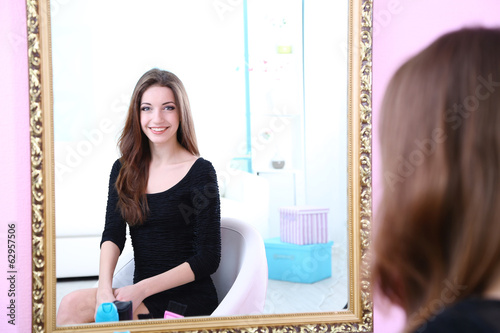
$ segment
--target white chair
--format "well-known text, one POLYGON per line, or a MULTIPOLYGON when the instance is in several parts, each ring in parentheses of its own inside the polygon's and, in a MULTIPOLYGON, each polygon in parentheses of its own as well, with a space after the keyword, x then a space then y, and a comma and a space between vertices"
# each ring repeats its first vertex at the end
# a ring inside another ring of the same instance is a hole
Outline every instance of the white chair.
MULTIPOLYGON (((219 305, 211 316, 226 316, 259 314, 263 312, 265 302, 268 278, 268 271, 264 243, 262 238, 255 228, 244 222, 235 218, 221 218, 221 261, 218 269, 212 276, 218 295, 219 305)), ((113 279, 113 287, 117 288, 128 285, 133 284, 134 263, 132 251, 121 255, 129 258, 122 258, 122 262, 126 261, 123 267, 117 269, 113 279)))

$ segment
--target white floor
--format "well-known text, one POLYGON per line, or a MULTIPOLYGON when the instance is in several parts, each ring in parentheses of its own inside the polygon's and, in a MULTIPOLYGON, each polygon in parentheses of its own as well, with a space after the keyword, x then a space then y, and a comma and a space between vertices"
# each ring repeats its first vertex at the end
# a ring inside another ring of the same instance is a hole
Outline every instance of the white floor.
MULTIPOLYGON (((347 254, 346 250, 334 245, 332 248, 332 277, 310 284, 295 283, 275 280, 269 280, 268 284, 265 307, 263 313, 268 314, 315 312, 335 311, 343 309, 348 300, 348 285, 347 254)), ((58 308, 62 297, 71 291, 84 288, 93 288, 96 284, 96 280, 80 280, 62 281, 57 283, 56 298, 58 308)))
POLYGON ((295 313, 312 312, 322 312, 342 310, 346 305, 348 301, 348 285, 347 254, 346 250, 334 245, 332 248, 332 273, 331 277, 311 284, 296 283, 276 280, 268 280, 268 286, 264 311, 265 314, 295 313))

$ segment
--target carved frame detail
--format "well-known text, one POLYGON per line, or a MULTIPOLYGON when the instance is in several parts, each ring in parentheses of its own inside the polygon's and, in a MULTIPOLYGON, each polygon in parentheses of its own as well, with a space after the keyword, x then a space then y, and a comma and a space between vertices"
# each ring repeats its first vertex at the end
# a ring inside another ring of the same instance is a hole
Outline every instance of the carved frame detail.
MULTIPOLYGON (((371 120, 372 114, 371 102, 372 96, 372 22, 373 0, 360 0, 360 13, 353 12, 353 3, 358 0, 349 0, 350 8, 350 72, 350 110, 357 111, 349 114, 349 129, 359 131, 359 135, 350 135, 349 144, 349 194, 353 199, 349 201, 350 222, 349 265, 353 268, 353 257, 358 256, 359 267, 350 270, 350 304, 348 312, 337 312, 342 315, 337 323, 328 323, 325 315, 320 316, 320 323, 302 323, 299 315, 296 324, 276 325, 264 317, 233 317, 237 322, 222 318, 196 319, 177 322, 176 331, 180 329, 191 332, 201 332, 208 331, 197 324, 217 323, 209 331, 216 332, 373 332, 373 308, 371 279, 368 266, 372 215, 371 154, 372 130, 371 120), (353 281, 359 275, 359 291, 355 290, 353 281), (358 296, 361 301, 357 309, 352 305, 358 296), (352 113, 360 115, 358 119, 352 119, 352 113), (190 329, 190 325, 201 328, 194 330, 190 329), (353 41, 358 41, 360 45, 352 45, 353 41), (359 221, 359 225, 354 223, 352 219, 359 221), (359 139, 353 142, 352 137, 359 139), (358 157, 352 158, 355 152, 358 157), (359 36, 355 40, 353 34, 359 36), (361 319, 353 322, 353 318, 361 319)), ((47 257, 47 253, 55 247, 51 245, 53 232, 47 224, 53 217, 53 198, 46 197, 47 189, 52 185, 52 171, 48 166, 52 158, 52 127, 44 125, 51 122, 52 92, 48 93, 44 90, 51 90, 50 61, 42 57, 50 53, 50 33, 42 33, 42 29, 49 30, 44 25, 50 26, 50 22, 41 22, 43 12, 49 10, 48 1, 40 0, 27 0, 27 21, 31 155, 32 213, 32 297, 32 331, 38 333, 46 332, 56 326, 48 314, 55 311, 47 306, 48 292, 55 284, 49 276, 55 271, 50 267, 53 260, 47 257)), ((172 331, 166 324, 161 328, 157 327, 158 322, 153 321, 143 325, 127 326, 127 330, 136 332, 145 330, 153 332, 172 331)), ((81 332, 96 332, 103 328, 118 330, 123 329, 120 325, 93 325, 81 327, 81 332)), ((275 315, 274 319, 282 317, 287 321, 286 315, 275 315)), ((43 18, 50 18, 47 12, 43 18)))

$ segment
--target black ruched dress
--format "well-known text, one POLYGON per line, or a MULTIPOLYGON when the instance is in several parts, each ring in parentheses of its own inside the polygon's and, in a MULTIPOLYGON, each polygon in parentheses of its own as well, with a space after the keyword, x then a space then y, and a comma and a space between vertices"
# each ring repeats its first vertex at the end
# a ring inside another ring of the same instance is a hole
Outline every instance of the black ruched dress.
MULTIPOLYGON (((133 247, 135 264, 134 283, 162 273, 185 262, 189 264, 195 276, 195 281, 148 297, 143 301, 153 318, 162 318, 170 300, 187 306, 184 316, 195 316, 210 315, 218 305, 217 292, 210 276, 219 266, 221 245, 220 234, 220 201, 215 170, 210 162, 199 157, 184 177, 175 185, 166 191, 147 195, 147 199, 150 212, 145 222, 139 226, 129 227, 133 247)), ((117 207, 118 196, 115 184, 122 164, 117 160, 114 164, 110 176, 106 220, 101 242, 112 241, 122 252, 126 239, 126 224, 117 207)))
MULTIPOLYGON (((437 299, 438 302, 434 302, 433 306, 430 310, 436 312, 435 316, 431 318, 413 333, 496 333, 500 332, 500 300, 496 299, 485 299, 474 296, 466 298, 451 305, 446 308, 443 300, 444 296, 449 299, 451 296, 454 300, 460 289, 453 290, 446 287, 441 294, 443 299, 437 299)), ((429 311, 425 307, 421 311, 429 311)))

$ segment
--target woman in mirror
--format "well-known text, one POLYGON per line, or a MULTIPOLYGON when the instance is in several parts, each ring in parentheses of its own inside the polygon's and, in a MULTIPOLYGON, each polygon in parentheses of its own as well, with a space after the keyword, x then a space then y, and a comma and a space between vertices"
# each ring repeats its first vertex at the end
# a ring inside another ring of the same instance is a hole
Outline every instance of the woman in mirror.
POLYGON ((185 316, 210 315, 218 304, 216 291, 210 276, 218 268, 221 248, 220 231, 220 202, 215 171, 211 163, 199 156, 193 122, 187 95, 182 82, 172 73, 153 68, 142 76, 134 89, 125 125, 119 141, 121 157, 115 162, 111 170, 105 226, 102 236, 98 288, 79 290, 65 296, 61 302, 57 316, 57 325, 86 323, 93 322, 100 304, 116 301, 132 301, 134 318, 163 318, 166 310, 185 316), (128 223, 134 254, 135 268, 133 285, 116 289, 112 288, 113 273, 125 243, 128 223))
POLYGON ((378 218, 379 223, 374 244, 375 251, 374 276, 383 294, 403 308, 407 315, 406 332, 500 332, 500 179, 500 29, 468 28, 445 34, 406 62, 394 75, 388 87, 383 101, 380 134, 383 167, 384 191, 378 218))

